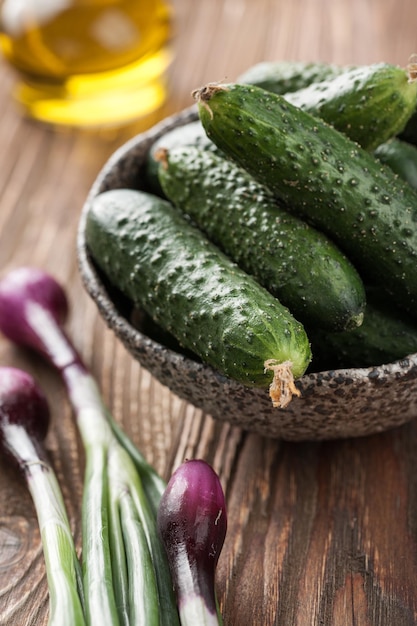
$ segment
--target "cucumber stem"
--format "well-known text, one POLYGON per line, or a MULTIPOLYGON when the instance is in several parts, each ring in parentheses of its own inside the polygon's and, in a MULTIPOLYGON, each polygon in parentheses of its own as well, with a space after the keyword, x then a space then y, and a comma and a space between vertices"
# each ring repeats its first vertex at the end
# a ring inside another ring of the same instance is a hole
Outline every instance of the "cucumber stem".
POLYGON ((408 82, 415 82, 417 79, 417 54, 413 54, 410 58, 406 70, 407 68, 408 76, 408 82))
POLYGON ((208 103, 212 96, 216 93, 220 91, 227 91, 228 87, 220 83, 211 82, 200 88, 193 90, 191 96, 196 100, 197 104, 201 104, 207 111, 209 113, 210 119, 213 119, 213 112, 208 103))
POLYGON ((292 362, 288 361, 280 363, 274 359, 270 359, 264 362, 265 371, 273 371, 273 379, 269 388, 269 393, 274 407, 281 408, 285 408, 291 402, 293 395, 300 397, 302 392, 295 386, 292 370, 292 362))

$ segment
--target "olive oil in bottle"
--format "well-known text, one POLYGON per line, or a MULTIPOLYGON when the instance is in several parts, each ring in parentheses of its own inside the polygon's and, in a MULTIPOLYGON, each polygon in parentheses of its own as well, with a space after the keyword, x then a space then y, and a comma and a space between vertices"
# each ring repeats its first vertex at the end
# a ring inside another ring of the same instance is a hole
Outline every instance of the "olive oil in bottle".
POLYGON ((0 4, 0 48, 4 56, 17 73, 15 97, 30 117, 51 123, 78 126, 103 126, 120 125, 151 113, 160 107, 166 96, 165 74, 171 59, 170 45, 172 18, 170 5, 164 0, 4 0, 0 4))

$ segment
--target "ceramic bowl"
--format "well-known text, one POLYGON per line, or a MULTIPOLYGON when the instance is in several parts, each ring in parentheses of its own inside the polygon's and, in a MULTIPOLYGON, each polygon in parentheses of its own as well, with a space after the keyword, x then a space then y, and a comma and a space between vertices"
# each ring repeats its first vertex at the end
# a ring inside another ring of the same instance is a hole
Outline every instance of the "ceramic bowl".
POLYGON ((177 347, 167 343, 158 336, 137 310, 132 317, 132 308, 129 302, 107 283, 90 258, 85 240, 85 222, 90 203, 96 194, 114 188, 141 188, 143 181, 142 166, 150 146, 166 131, 197 119, 196 107, 192 107, 164 120, 146 132, 134 137, 115 152, 97 176, 84 205, 78 227, 77 252, 80 272, 85 289, 96 304, 102 317, 132 356, 158 380, 175 394, 218 419, 268 437, 290 440, 325 440, 369 435, 397 427, 417 416, 417 354, 407 356, 401 360, 386 365, 363 368, 326 371, 304 375, 296 382, 302 396, 295 397, 285 409, 273 408, 266 389, 250 389, 226 378, 210 367, 203 364, 189 355, 182 354, 177 347))

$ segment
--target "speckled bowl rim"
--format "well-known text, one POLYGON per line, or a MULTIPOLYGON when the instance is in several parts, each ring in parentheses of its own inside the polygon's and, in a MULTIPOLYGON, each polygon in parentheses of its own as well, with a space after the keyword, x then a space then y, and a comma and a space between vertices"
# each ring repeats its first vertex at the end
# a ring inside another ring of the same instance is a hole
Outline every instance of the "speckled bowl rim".
POLYGON ((155 140, 171 129, 198 119, 197 108, 193 106, 163 120, 145 132, 135 136, 115 151, 98 174, 87 197, 81 213, 77 236, 77 259, 83 285, 105 321, 136 360, 163 384, 167 386, 176 394, 216 418, 269 437, 291 440, 321 440, 369 435, 399 426, 413 419, 417 414, 417 353, 385 365, 363 368, 332 370, 304 375, 296 382, 302 397, 295 398, 286 409, 273 408, 265 390, 248 388, 224 377, 210 367, 188 358, 158 343, 135 328, 119 313, 88 254, 85 238, 86 218, 92 199, 98 194, 110 188, 140 187, 139 169, 145 154, 155 140))

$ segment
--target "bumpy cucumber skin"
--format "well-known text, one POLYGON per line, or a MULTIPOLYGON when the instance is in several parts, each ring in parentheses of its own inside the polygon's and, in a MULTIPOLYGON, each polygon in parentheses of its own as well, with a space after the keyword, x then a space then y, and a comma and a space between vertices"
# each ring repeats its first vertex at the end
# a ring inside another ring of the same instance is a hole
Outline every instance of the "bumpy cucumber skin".
POLYGON ((336 330, 357 327, 362 321, 365 298, 364 286, 356 270, 348 260, 327 237, 280 207, 270 192, 245 171, 230 160, 194 147, 185 147, 169 150, 159 168, 160 182, 165 195, 200 228, 217 245, 245 271, 252 275, 287 307, 306 328, 319 327, 336 330))
POLYGON ((350 67, 339 66, 334 64, 329 64, 317 62, 287 61, 266 61, 258 63, 252 66, 238 77, 236 82, 249 84, 258 86, 267 90, 281 95, 296 91, 314 83, 323 81, 347 71, 350 67))
POLYGON ((271 190, 286 206, 288 210, 305 219, 327 234, 348 256, 366 282, 383 286, 399 307, 415 313, 417 301, 417 193, 386 166, 379 163, 373 156, 331 126, 290 104, 282 97, 259 88, 236 84, 221 86, 207 86, 195 93, 199 106, 200 117, 208 135, 220 148, 271 190))
POLYGON ((126 189, 105 192, 94 199, 87 214, 86 233, 87 246, 96 263, 119 290, 145 311, 165 330, 171 333, 183 347, 190 350, 221 373, 248 386, 266 387, 271 383, 272 373, 264 371, 264 362, 269 359, 292 362, 292 372, 295 378, 302 375, 311 360, 310 345, 303 326, 293 318, 289 311, 255 281, 236 266, 175 210, 169 202, 147 193, 126 189))
POLYGON ((398 175, 415 189, 417 189, 417 146, 411 144, 398 138, 394 138, 389 141, 382 144, 374 151, 374 155, 383 163, 387 165, 398 175))
POLYGON ((417 325, 400 312, 384 305, 368 296, 368 301, 362 326, 354 330, 338 333, 330 333, 322 331, 313 331, 311 338, 315 358, 311 366, 311 371, 320 371, 331 369, 362 367, 368 367, 386 364, 404 358, 408 355, 417 352, 417 325))
POLYGON ((324 120, 368 150, 373 150, 380 144, 387 141, 402 131, 416 108, 417 102, 417 81, 410 81, 407 70, 400 67, 384 63, 358 67, 320 83, 313 84, 297 92, 286 94, 285 98, 292 104, 324 120))
POLYGON ((161 148, 168 149, 179 146, 186 146, 191 145, 211 151, 216 152, 220 152, 218 148, 208 138, 199 120, 172 129, 167 132, 156 141, 152 145, 148 153, 145 163, 145 175, 147 187, 152 193, 163 196, 163 191, 159 183, 158 172, 159 162, 154 156, 161 148))

